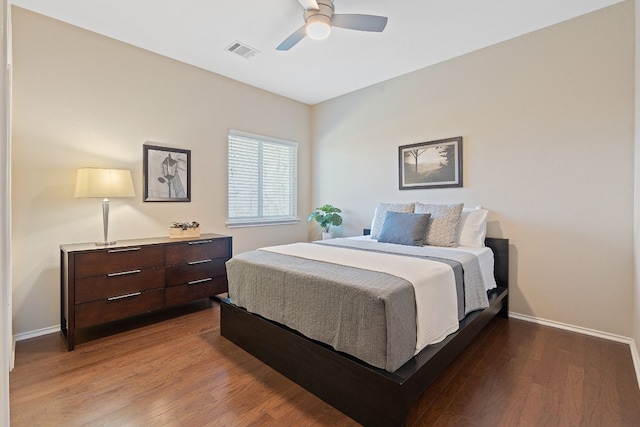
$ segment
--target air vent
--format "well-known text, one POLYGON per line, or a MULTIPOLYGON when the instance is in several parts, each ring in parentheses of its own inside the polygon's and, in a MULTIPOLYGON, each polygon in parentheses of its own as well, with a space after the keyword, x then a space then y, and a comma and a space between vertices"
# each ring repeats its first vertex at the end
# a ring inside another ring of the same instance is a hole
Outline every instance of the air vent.
POLYGON ((237 41, 236 41, 226 48, 228 51, 236 54, 244 58, 249 59, 259 52, 255 49, 247 45, 237 41))

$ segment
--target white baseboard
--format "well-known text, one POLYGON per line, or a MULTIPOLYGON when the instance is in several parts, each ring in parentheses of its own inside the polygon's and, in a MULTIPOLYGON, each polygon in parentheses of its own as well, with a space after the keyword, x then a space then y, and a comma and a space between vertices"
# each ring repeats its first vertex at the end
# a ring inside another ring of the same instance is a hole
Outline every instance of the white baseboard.
POLYGON ((618 335, 572 325, 559 322, 542 319, 536 317, 524 315, 517 313, 509 312, 509 317, 516 319, 521 320, 565 330, 578 333, 592 336, 627 344, 631 344, 632 340, 631 338, 618 335))
POLYGON ((516 319, 534 323, 578 333, 627 344, 630 346, 631 353, 639 388, 640 386, 640 358, 636 344, 632 338, 627 337, 572 325, 559 322, 542 319, 517 313, 509 312, 509 317, 516 319))
POLYGON ((14 340, 15 342, 24 340, 41 336, 54 333, 60 333, 60 325, 56 325, 49 327, 40 329, 19 334, 14 335, 14 340))
POLYGON ((9 363, 9 371, 10 373, 13 369, 15 365, 15 355, 16 341, 15 336, 12 340, 12 346, 10 358, 9 363))
POLYGON ((640 386, 640 356, 638 352, 638 349, 634 340, 632 340, 632 342, 630 346, 631 348, 632 359, 634 364, 636 374, 638 382, 639 388, 640 386))

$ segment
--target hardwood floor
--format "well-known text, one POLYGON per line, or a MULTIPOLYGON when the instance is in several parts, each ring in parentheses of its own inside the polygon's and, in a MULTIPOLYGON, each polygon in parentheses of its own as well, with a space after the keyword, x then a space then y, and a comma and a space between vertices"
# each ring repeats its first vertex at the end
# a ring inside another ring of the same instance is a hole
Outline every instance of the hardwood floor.
MULTIPOLYGON (((134 330, 130 322, 111 325, 109 329, 96 329, 79 338, 74 352, 66 352, 60 333, 17 342, 15 368, 10 375, 11 426, 284 426, 353 426, 357 423, 221 337, 219 333, 219 306, 217 302, 201 301, 161 316, 166 320, 156 323, 158 317, 139 319, 134 330)), ((452 364, 411 408, 408 424, 414 426, 638 426, 640 421, 640 394, 629 349, 626 345, 515 320, 496 319, 452 364)))

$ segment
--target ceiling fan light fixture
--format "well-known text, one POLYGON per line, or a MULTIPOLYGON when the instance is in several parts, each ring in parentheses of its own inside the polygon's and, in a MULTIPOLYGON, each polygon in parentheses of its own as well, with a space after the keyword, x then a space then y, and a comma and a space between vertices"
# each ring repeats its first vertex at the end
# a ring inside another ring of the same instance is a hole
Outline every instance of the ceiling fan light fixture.
POLYGON ((306 33, 308 37, 315 40, 319 40, 326 39, 330 35, 331 31, 331 22, 330 18, 324 15, 317 14, 309 17, 306 22, 306 33))
POLYGON ((326 39, 330 34, 333 26, 346 29, 369 32, 382 32, 386 26, 388 18, 383 16, 360 14, 334 14, 334 9, 333 0, 298 0, 303 8, 303 16, 305 23, 291 34, 275 48, 279 51, 287 51, 299 42, 306 37, 316 40, 326 39))

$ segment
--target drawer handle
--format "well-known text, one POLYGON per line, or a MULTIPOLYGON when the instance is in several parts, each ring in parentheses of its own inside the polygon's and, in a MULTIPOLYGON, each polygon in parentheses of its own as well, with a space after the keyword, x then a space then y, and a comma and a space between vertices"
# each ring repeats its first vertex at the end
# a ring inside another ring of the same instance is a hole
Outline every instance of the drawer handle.
POLYGON ((208 278, 202 279, 188 282, 188 285, 193 285, 209 281, 213 280, 214 279, 210 277, 208 278))
POLYGON ((212 259, 205 259, 201 260, 188 262, 188 265, 193 265, 207 263, 212 261, 212 259))
POLYGON ((132 247, 132 248, 114 249, 108 251, 108 253, 115 253, 124 252, 137 251, 141 249, 140 247, 132 247))
POLYGON ((189 245, 196 245, 201 244, 212 243, 212 240, 203 240, 199 241, 196 241, 188 242, 189 245))
POLYGON ((141 292, 136 292, 132 293, 118 296, 110 297, 108 299, 108 301, 113 301, 131 297, 137 296, 141 295, 141 292))
POLYGON ((138 269, 134 270, 126 271, 121 272, 111 273, 108 274, 108 277, 113 277, 125 275, 140 273, 142 271, 138 269))

